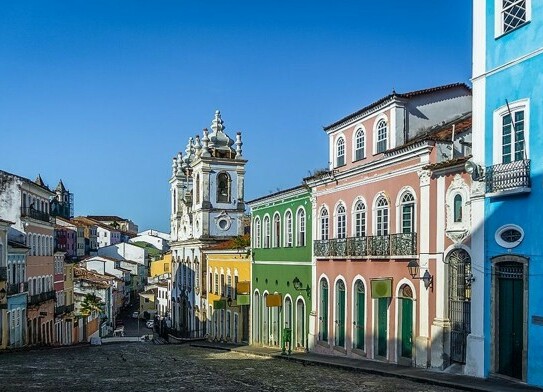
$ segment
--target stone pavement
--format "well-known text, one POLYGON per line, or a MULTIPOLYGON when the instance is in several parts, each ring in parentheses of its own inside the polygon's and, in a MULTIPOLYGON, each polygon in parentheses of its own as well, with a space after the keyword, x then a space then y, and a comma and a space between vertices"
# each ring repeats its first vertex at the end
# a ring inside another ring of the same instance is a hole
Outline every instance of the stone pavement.
POLYGON ((191 346, 216 350, 233 351, 242 353, 300 362, 310 364, 315 364, 390 377, 402 378, 421 383, 470 391, 501 392, 520 392, 527 391, 542 392, 543 389, 528 386, 522 383, 500 378, 483 379, 462 375, 447 373, 442 371, 410 367, 396 365, 368 359, 359 359, 302 352, 294 352, 290 355, 282 355, 279 348, 258 347, 212 342, 194 342, 191 346))

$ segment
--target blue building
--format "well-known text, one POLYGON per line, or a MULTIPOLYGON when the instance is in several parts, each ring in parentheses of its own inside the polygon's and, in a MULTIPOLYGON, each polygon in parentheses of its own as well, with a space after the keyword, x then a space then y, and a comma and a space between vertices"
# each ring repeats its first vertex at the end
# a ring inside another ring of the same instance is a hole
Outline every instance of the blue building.
POLYGON ((543 243, 540 238, 541 212, 543 197, 542 179, 543 169, 543 35, 543 0, 474 0, 473 74, 473 157, 466 167, 472 174, 473 273, 471 334, 468 338, 466 373, 483 377, 493 374, 520 380, 532 385, 543 386, 543 287, 540 283, 543 272, 543 243))

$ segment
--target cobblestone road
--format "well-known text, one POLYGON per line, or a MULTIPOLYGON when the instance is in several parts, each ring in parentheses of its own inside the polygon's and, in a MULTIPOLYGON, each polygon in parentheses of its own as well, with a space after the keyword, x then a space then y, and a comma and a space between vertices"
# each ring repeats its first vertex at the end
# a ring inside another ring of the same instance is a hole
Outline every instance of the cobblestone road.
POLYGON ((134 343, 99 346, 52 349, 0 354, 0 391, 25 391, 30 390, 53 391, 269 391, 403 391, 455 391, 446 388, 417 383, 397 378, 385 377, 314 365, 304 366, 297 362, 253 356, 239 353, 195 348, 185 345, 155 345, 151 343, 134 343))

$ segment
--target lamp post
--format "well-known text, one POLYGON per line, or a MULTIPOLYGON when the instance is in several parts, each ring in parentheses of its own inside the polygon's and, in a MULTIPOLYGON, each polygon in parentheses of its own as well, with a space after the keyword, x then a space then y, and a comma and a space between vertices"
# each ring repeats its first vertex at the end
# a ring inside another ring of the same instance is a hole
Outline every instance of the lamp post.
POLYGON ((409 273, 413 279, 419 279, 423 281, 426 289, 430 287, 433 289, 433 276, 429 273, 428 269, 427 269, 422 277, 419 277, 420 266, 416 260, 411 260, 408 264, 407 268, 408 266, 409 273))

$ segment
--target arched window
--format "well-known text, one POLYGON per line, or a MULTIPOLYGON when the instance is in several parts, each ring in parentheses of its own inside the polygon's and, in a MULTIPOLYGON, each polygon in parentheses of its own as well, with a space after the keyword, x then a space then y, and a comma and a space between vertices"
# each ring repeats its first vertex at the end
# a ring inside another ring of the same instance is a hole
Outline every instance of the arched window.
POLYGON ((364 237, 366 234, 366 207, 362 201, 358 201, 355 206, 353 221, 354 223, 354 231, 353 233, 355 237, 364 237))
POLYGON ((269 216, 265 216, 264 219, 263 223, 264 239, 263 247, 265 248, 269 248, 270 246, 270 220, 269 216))
POLYGON ((376 206, 376 235, 381 236, 388 235, 389 227, 389 209, 388 202, 385 197, 381 196, 377 201, 376 206))
POLYGON ((337 238, 342 239, 346 238, 346 218, 345 209, 344 205, 340 204, 337 208, 336 213, 336 228, 337 238))
POLYGON ((355 135, 355 160, 360 160, 364 158, 365 158, 365 135, 363 129, 358 129, 355 135))
POLYGON ((293 236, 292 219, 292 215, 291 211, 287 211, 285 215, 285 246, 288 247, 292 247, 293 245, 293 236))
POLYGON ((254 223, 254 234, 253 243, 255 248, 260 248, 261 244, 261 222, 259 217, 256 217, 254 223))
POLYGON ((305 221, 305 210, 302 208, 298 210, 297 215, 297 220, 296 224, 297 230, 297 246, 305 246, 305 232, 306 228, 305 221))
POLYGON ((413 233, 415 230, 415 224, 414 220, 415 216, 415 201, 413 195, 407 191, 402 197, 400 206, 401 212, 401 233, 406 234, 413 233))
POLYGON ((320 230, 321 236, 320 236, 322 240, 327 240, 329 237, 329 228, 328 230, 329 224, 329 218, 328 211, 324 206, 321 210, 320 217, 320 230))
POLYGON ((222 203, 230 203, 231 199, 231 181, 230 177, 227 173, 223 172, 218 174, 217 179, 217 202, 222 203))
POLYGON ((336 167, 343 166, 345 163, 345 141, 343 137, 341 137, 337 140, 336 147, 336 167))
POLYGON ((385 151, 387 148, 388 131, 387 127, 387 123, 383 120, 379 121, 379 122, 377 126, 377 131, 376 129, 377 134, 376 141, 377 141, 376 148, 376 153, 380 153, 385 151))
POLYGON ((319 319, 319 340, 327 342, 328 338, 328 299, 329 301, 328 294, 328 283, 323 277, 320 282, 320 296, 319 319))
POLYGON ((200 177, 198 173, 196 176, 194 191, 196 205, 200 203, 200 177))
POLYGON ((462 217, 463 213, 462 208, 463 210, 463 202, 461 194, 457 194, 454 198, 454 222, 462 222, 462 217))
POLYGON ((280 217, 278 213, 277 212, 274 216, 273 231, 273 246, 276 247, 280 247, 281 225, 281 221, 280 217))

